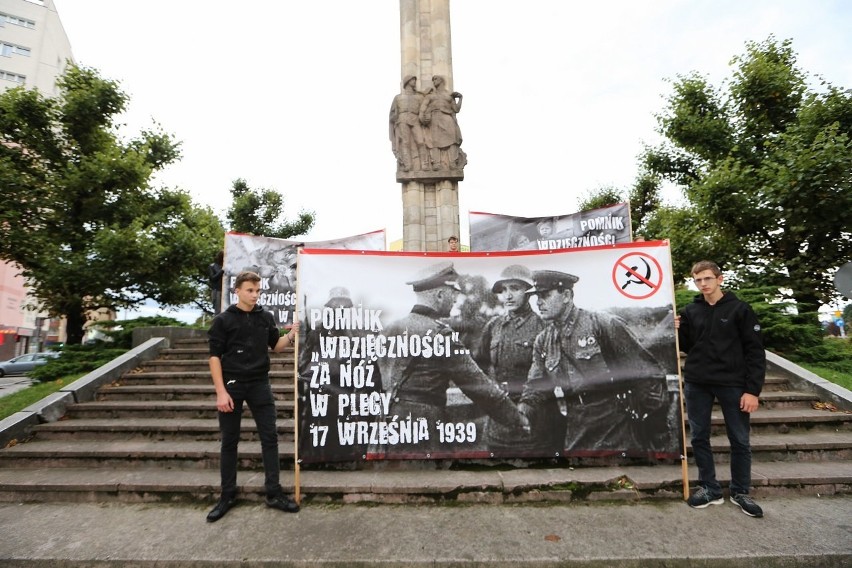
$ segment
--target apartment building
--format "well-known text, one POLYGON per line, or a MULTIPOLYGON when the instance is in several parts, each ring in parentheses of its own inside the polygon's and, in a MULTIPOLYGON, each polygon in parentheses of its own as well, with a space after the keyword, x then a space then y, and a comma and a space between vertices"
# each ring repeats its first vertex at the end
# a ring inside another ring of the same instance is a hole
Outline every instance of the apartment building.
MULTIPOLYGON (((46 96, 58 95, 56 80, 65 70, 69 60, 73 61, 72 50, 53 1, 49 0, 0 0, 0 92, 19 86, 36 89, 46 96)), ((46 343, 61 341, 64 335, 62 321, 48 319, 45 314, 26 309, 31 304, 24 279, 19 276, 17 265, 0 263, 0 361, 24 353, 34 351, 46 343)))

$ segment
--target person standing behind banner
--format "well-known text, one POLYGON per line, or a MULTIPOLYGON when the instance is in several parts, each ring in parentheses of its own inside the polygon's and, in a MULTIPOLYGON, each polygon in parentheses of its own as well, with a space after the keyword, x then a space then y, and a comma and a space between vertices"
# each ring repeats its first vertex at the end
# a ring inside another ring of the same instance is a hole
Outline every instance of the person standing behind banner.
POLYGON ((649 451, 660 445, 655 439, 657 432, 666 433, 666 391, 665 374, 661 366, 633 335, 623 320, 611 314, 580 309, 574 303, 573 286, 580 278, 563 272, 545 270, 532 273, 534 286, 527 293, 537 295, 537 307, 547 326, 535 339, 531 369, 519 405, 523 411, 529 413, 531 422, 536 423, 535 413, 547 412, 555 401, 562 415, 567 417, 563 447, 566 452, 643 450, 649 451))
MULTIPOLYGON (((536 336, 543 330, 545 325, 541 318, 532 310, 527 292, 533 285, 532 274, 528 268, 520 265, 511 265, 503 270, 499 279, 492 285, 492 292, 496 294, 506 313, 490 319, 484 328, 480 348, 475 357, 480 367, 508 393, 511 400, 516 403, 520 401, 532 361, 533 346, 536 336)), ((531 424, 530 438, 521 437, 519 431, 506 429, 494 420, 486 420, 485 434, 489 447, 493 452, 506 450, 517 452, 530 451, 535 453, 559 450, 564 436, 553 425, 564 420, 554 405, 555 413, 550 413, 550 420, 541 420, 531 424), (555 445, 553 432, 557 433, 555 445)), ((543 418, 545 413, 539 413, 539 418, 543 418)))
POLYGON ((522 433, 530 431, 528 422, 505 392, 478 367, 463 345, 451 339, 452 328, 438 319, 448 316, 459 292, 457 281, 459 277, 451 262, 444 262, 427 267, 406 285, 412 285, 417 301, 407 316, 390 324, 383 333, 388 337, 442 336, 448 339, 449 357, 405 356, 379 359, 379 363, 384 391, 391 394, 389 416, 397 416, 401 419, 426 420, 431 433, 428 441, 405 447, 405 451, 431 452, 464 450, 457 444, 442 445, 435 431, 436 424, 448 421, 447 390, 452 382, 482 411, 505 426, 522 433))
POLYGON ((715 399, 721 408, 730 445, 730 501, 739 506, 744 513, 753 517, 763 517, 763 511, 749 496, 751 478, 750 414, 758 408, 760 395, 765 379, 766 360, 759 323, 753 309, 733 293, 721 291, 723 277, 718 264, 702 260, 692 267, 693 281, 701 292, 675 319, 680 349, 687 353, 684 370, 684 394, 690 428, 693 453, 699 474, 699 488, 688 498, 689 507, 700 508, 723 503, 722 489, 716 478, 714 458, 710 443, 712 411, 715 399))
POLYGON ((224 272, 223 268, 224 260, 224 251, 220 250, 217 254, 213 262, 208 267, 208 280, 210 289, 211 299, 213 306, 213 313, 217 314, 221 311, 222 299, 222 291, 224 272))
POLYGON ((300 322, 295 322, 287 334, 281 336, 272 315, 257 304, 260 291, 261 276, 253 272, 241 272, 236 278, 234 291, 238 301, 215 317, 208 332, 210 357, 209 366, 216 394, 219 424, 222 437, 220 462, 221 484, 221 498, 207 516, 207 522, 215 522, 222 518, 236 502, 237 484, 238 446, 240 439, 243 403, 247 403, 254 419, 260 439, 265 476, 266 506, 295 514, 300 506, 284 496, 279 480, 280 470, 276 421, 277 413, 269 379, 270 362, 269 349, 279 352, 294 345, 300 322))

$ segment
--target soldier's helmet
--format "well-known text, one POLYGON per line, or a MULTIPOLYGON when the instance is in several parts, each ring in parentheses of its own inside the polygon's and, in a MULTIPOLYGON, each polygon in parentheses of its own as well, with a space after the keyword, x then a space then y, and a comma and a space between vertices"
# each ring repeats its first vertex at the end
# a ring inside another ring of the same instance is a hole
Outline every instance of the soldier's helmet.
POLYGON ((493 293, 498 293, 503 290, 504 285, 510 282, 518 282, 522 284, 528 289, 533 286, 533 275, 531 271, 522 265, 510 265, 502 271, 498 280, 493 283, 492 290, 493 293))
POLYGON ((533 272, 533 287, 526 292, 531 294, 535 294, 555 289, 565 290, 566 289, 572 289, 574 284, 580 279, 577 276, 563 272, 547 270, 533 272))
POLYGON ((344 287, 332 287, 329 293, 329 297, 324 307, 352 307, 353 304, 349 290, 344 287))

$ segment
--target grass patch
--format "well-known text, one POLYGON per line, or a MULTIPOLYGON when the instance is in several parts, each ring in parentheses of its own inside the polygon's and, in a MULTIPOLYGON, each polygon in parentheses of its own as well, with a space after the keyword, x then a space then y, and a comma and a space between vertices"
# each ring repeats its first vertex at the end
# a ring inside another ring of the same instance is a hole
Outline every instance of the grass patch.
POLYGON ((850 390, 852 390, 852 374, 847 373, 821 366, 808 363, 797 362, 798 365, 819 376, 831 382, 850 390))
POLYGON ((38 383, 19 391, 6 396, 0 397, 0 420, 5 418, 21 410, 66 386, 84 375, 84 373, 70 375, 53 381, 38 383))

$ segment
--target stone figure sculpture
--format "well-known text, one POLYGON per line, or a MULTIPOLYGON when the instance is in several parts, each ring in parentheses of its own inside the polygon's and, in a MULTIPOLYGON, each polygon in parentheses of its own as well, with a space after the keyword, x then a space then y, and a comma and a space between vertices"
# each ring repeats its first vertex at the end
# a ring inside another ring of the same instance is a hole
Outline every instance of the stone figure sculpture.
POLYGON ((466 156, 460 147, 462 140, 461 132, 456 119, 456 115, 461 109, 463 96, 457 92, 447 93, 445 78, 436 74, 432 79, 433 86, 425 95, 420 106, 419 115, 420 121, 424 128, 425 144, 429 150, 430 158, 430 167, 433 171, 444 170, 461 170, 466 163, 466 156))
POLYGON ((398 167, 405 172, 429 169, 429 153, 425 143, 424 133, 419 116, 421 106, 424 96, 416 90, 416 77, 408 74, 403 80, 403 91, 394 97, 389 115, 389 131, 393 154, 397 158, 398 167))

